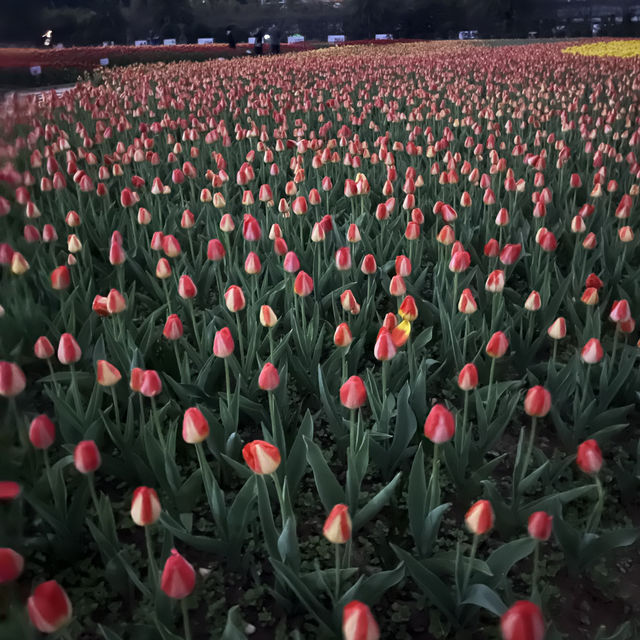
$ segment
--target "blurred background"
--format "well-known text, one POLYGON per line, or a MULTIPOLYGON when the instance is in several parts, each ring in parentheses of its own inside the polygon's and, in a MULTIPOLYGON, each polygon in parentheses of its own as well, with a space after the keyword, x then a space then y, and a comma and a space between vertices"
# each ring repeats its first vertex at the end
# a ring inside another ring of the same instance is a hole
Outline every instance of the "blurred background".
POLYGON ((326 40, 328 34, 343 34, 349 39, 367 39, 382 31, 396 38, 530 38, 640 35, 640 0, 454 0, 278 0, 2 0, 4 18, 0 25, 0 45, 74 45, 111 43, 129 44, 141 38, 160 44, 164 38, 175 38, 178 43, 196 42, 200 37, 212 37, 217 42, 225 42, 227 26, 233 25, 236 41, 243 42, 259 27, 275 26, 284 35, 300 33, 308 40, 326 40), (42 36, 51 30, 49 38, 42 36))

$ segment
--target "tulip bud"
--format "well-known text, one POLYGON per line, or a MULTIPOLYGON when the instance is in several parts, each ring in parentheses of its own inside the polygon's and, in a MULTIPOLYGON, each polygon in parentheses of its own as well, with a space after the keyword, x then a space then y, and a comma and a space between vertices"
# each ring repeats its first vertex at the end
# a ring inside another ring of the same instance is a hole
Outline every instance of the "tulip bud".
POLYGON ((596 364, 600 362, 604 355, 603 349, 598 338, 591 338, 584 346, 581 351, 581 357, 583 361, 588 364, 596 364))
POLYGON ((479 500, 470 507, 465 516, 465 522, 468 529, 475 535, 482 535, 490 531, 493 526, 494 520, 494 513, 491 505, 488 500, 479 500))
POLYGON ((603 462, 603 458, 601 450, 595 439, 589 439, 578 446, 576 461, 580 469, 585 473, 591 475, 597 474, 601 469, 603 462))
POLYGON ((175 314, 171 314, 167 319, 163 331, 163 335, 166 339, 171 340, 177 340, 182 337, 184 332, 182 323, 179 317, 175 314))
POLYGON ((547 330, 548 336, 555 340, 559 340, 565 337, 567 332, 566 326, 566 322, 564 317, 558 317, 547 330))
POLYGON ((527 391, 524 403, 524 408, 527 415, 534 417, 543 417, 547 415, 551 407, 551 396, 548 390, 538 384, 527 391))
POLYGON ((186 299, 190 299, 194 298, 197 294, 197 288, 194 283, 190 276, 186 275, 182 275, 179 280, 178 291, 181 298, 186 299))
POLYGON ((71 280, 69 270, 67 266, 63 265, 58 267, 52 271, 50 277, 51 285, 54 290, 63 290, 69 287, 71 280))
POLYGON ((113 386, 122 379, 119 371, 116 367, 105 360, 97 360, 97 381, 99 385, 107 387, 113 386))
POLYGON ((281 461, 281 455, 277 447, 267 442, 260 440, 255 440, 243 446, 242 454, 246 463, 253 472, 260 475, 271 474, 275 472, 279 466, 281 461))
POLYGON ((553 516, 550 515, 543 511, 538 511, 530 514, 528 521, 528 534, 533 538, 542 541, 548 540, 552 531, 553 516))
MULTIPOLYGON (((162 390, 162 383, 158 373, 154 370, 144 370, 142 377, 142 382, 140 388, 140 392, 143 396, 151 398, 160 394, 162 390)), ((133 381, 133 374, 132 376, 132 383, 133 381)))
POLYGON ((342 504, 338 504, 333 507, 326 520, 323 527, 323 536, 333 544, 345 544, 351 538, 352 524, 347 505, 342 504))
POLYGON ((476 388, 478 384, 478 374, 476 366, 472 363, 467 363, 462 369, 458 377, 458 385, 461 390, 468 391, 476 388))
POLYGON ((96 444, 93 440, 85 440, 77 444, 74 450, 73 458, 74 460, 74 465, 79 472, 83 474, 88 474, 96 471, 101 466, 101 456, 96 444))
POLYGON ((26 388, 26 378, 20 367, 16 364, 5 361, 0 361, 0 396, 7 397, 13 397, 21 393, 26 388))
POLYGON ((153 524, 159 519, 161 512, 161 505, 157 493, 154 489, 143 486, 140 486, 134 490, 130 511, 132 519, 137 526, 148 526, 153 524))
POLYGON ((614 301, 609 315, 609 319, 613 322, 617 323, 622 322, 629 320, 631 316, 631 312, 629 304, 626 299, 614 301))
POLYGON ((313 290, 314 285, 313 280, 306 272, 300 271, 297 275, 294 284, 294 291, 297 295, 301 297, 305 297, 311 294, 313 290))
POLYGON ((162 574, 160 588, 169 598, 176 599, 184 599, 194 591, 196 575, 193 567, 176 549, 172 549, 170 555, 165 564, 162 574))
POLYGON ((207 257, 209 260, 217 262, 222 260, 225 256, 226 252, 223 245, 221 241, 216 238, 209 240, 207 247, 207 257))
POLYGON ((206 419, 200 410, 194 406, 186 410, 183 417, 182 436, 185 442, 189 444, 194 444, 202 442, 209 436, 209 425, 206 419))
POLYGON ((495 293, 499 293, 503 291, 505 284, 505 276, 504 271, 500 270, 493 270, 488 276, 485 284, 485 288, 488 292, 495 293))
MULTIPOLYGON (((29 439, 31 443, 35 448, 43 450, 48 449, 53 443, 55 439, 55 426, 48 416, 41 414, 32 420, 29 427, 29 439)), ((2 582, 0 578, 0 583, 2 582)))
POLYGON ((410 295, 405 297, 399 308, 398 313, 402 319, 411 322, 415 321, 418 316, 418 310, 414 297, 410 295))
POLYGON ((477 304, 470 289, 466 288, 462 292, 459 299, 458 306, 458 310, 462 313, 468 315, 475 313, 477 310, 477 304))
POLYGON ((71 621, 72 613, 72 606, 65 591, 54 579, 37 586, 28 600, 27 605, 28 612, 31 622, 40 632, 50 634, 55 632, 67 625, 71 621))
MULTIPOLYGON (((115 289, 111 289, 106 299, 106 307, 108 314, 115 314, 120 313, 126 309, 126 301, 123 295, 119 291, 115 289)), ((95 298, 94 303, 95 305, 95 298)))
POLYGON ((47 359, 52 357, 55 352, 54 348, 49 339, 44 336, 40 336, 34 345, 34 354, 37 358, 42 359, 47 359))
POLYGON ((349 346, 352 343, 353 339, 351 332, 347 323, 341 323, 336 329, 334 333, 334 344, 338 347, 344 348, 349 346))
POLYGON ((288 251, 285 256, 283 262, 283 268, 285 272, 293 274, 298 272, 300 268, 300 263, 298 258, 294 251, 288 251))
POLYGON ((469 268, 470 264, 470 255, 467 251, 461 250, 452 254, 449 265, 449 270, 455 273, 460 273, 464 271, 469 268))
POLYGON ((361 378, 357 376, 352 376, 340 387, 340 400, 342 405, 349 409, 357 409, 365 404, 367 397, 366 388, 361 378))
POLYGON ((24 558, 17 552, 10 548, 0 548, 0 585, 12 582, 20 576, 24 567, 24 558))
POLYGON ((229 327, 225 327, 215 332, 216 333, 214 337, 213 352, 216 357, 225 358, 232 354, 234 350, 234 341, 231 333, 229 327))
POLYGON ((277 324, 278 318, 272 308, 268 305, 262 305, 260 309, 259 319, 262 326, 264 327, 271 328, 277 324))
POLYGON ((73 336, 69 333, 65 333, 60 337, 57 354, 59 362, 66 365, 72 364, 80 360, 82 353, 80 347, 73 336))
POLYGON ((505 334, 501 331, 496 331, 491 337, 486 347, 486 353, 493 358, 500 358, 505 354, 509 346, 508 340, 505 334))
POLYGON ((375 273, 377 269, 377 266, 375 258, 372 254, 368 254, 364 256, 361 265, 361 272, 366 275, 371 275, 375 273))
POLYGON ((368 606, 361 602, 354 600, 349 603, 344 607, 343 612, 342 629, 344 640, 379 640, 380 636, 379 628, 368 606))
POLYGON ((539 293, 536 291, 532 291, 525 302, 524 306, 529 312, 534 312, 539 310, 541 306, 541 301, 539 293))
POLYGON ((399 275, 394 275, 391 279, 389 286, 389 294, 395 297, 400 297, 405 295, 406 291, 406 286, 403 278, 399 275))
POLYGON ((374 355, 377 360, 382 361, 386 361, 390 360, 395 356, 397 351, 395 346, 393 343, 389 330, 383 326, 378 334, 374 349, 374 355))
POLYGON ((130 387, 132 391, 136 392, 140 392, 142 386, 144 374, 144 370, 136 367, 131 370, 130 377, 130 387))
POLYGON ((28 262, 20 252, 17 251, 13 253, 10 262, 10 270, 13 275, 23 275, 29 270, 30 266, 28 262))
POLYGON ((352 265, 351 259, 351 255, 349 247, 342 247, 336 251, 335 256, 335 260, 336 268, 340 271, 345 271, 350 269, 352 265))
POLYGON ((500 624, 503 640, 543 640, 545 635, 545 624, 539 608, 533 603, 529 601, 518 601, 502 615, 500 624))
POLYGON ((453 436, 455 432, 455 420, 452 413, 442 404, 436 404, 431 409, 426 419, 424 426, 424 435, 435 444, 440 444, 449 441, 453 436))
POLYGON ((276 367, 271 363, 267 362, 264 365, 259 375, 258 384, 260 389, 267 391, 273 391, 280 385, 280 378, 276 367))

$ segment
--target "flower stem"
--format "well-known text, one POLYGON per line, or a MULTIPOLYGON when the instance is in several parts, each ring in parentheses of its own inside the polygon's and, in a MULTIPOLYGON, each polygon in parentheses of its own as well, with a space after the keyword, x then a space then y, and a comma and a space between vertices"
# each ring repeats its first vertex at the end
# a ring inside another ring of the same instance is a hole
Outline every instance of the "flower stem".
POLYGON ((337 603, 340 595, 340 575, 341 571, 340 544, 335 544, 335 591, 334 598, 337 603))
POLYGON ((184 631, 185 640, 191 640, 191 633, 190 629, 188 608, 186 598, 181 599, 181 607, 183 619, 184 631))
POLYGON ((471 574, 473 564, 477 550, 479 539, 478 535, 474 534, 472 544, 471 550, 468 563, 466 568, 463 585, 462 594, 463 599, 468 586, 471 574))
POLYGON ((539 553, 540 543, 541 542, 537 541, 534 551, 533 566, 531 582, 531 595, 532 599, 533 599, 537 590, 537 585, 539 570, 539 553))
POLYGON ((604 491, 601 480, 598 475, 596 475, 595 482, 598 494, 597 501, 587 523, 586 533, 591 533, 598 527, 602 513, 604 498, 604 491))
POLYGON ((154 592, 158 588, 159 584, 158 567, 155 558, 153 547, 153 542, 151 536, 150 526, 145 526, 145 537, 149 566, 149 574, 154 592))

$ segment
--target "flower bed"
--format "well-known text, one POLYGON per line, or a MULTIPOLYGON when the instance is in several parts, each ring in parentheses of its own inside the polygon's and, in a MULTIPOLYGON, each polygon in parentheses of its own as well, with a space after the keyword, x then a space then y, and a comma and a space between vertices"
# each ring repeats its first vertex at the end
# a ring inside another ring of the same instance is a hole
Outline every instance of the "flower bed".
POLYGON ((334 48, 278 58, 148 64, 104 70, 100 83, 80 83, 68 93, 6 102, 0 112, 0 204, 2 285, 0 336, 0 581, 8 596, 0 605, 0 638, 28 638, 38 631, 87 640, 245 638, 492 638, 534 640, 586 637, 631 640, 638 637, 638 331, 640 256, 635 236, 640 182, 637 59, 601 59, 563 54, 561 45, 490 47, 447 42, 334 48))

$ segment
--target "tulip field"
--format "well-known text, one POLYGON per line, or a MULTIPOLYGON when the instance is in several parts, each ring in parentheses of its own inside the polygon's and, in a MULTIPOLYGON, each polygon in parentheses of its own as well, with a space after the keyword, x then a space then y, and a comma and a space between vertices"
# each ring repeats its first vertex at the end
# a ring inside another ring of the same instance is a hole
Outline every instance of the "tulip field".
POLYGON ((408 640, 637 640, 640 636, 640 413, 639 331, 640 305, 640 43, 603 41, 499 46, 452 42, 344 46, 272 57, 148 64, 113 68, 61 95, 6 98, 0 111, 0 639, 214 640, 408 640))

